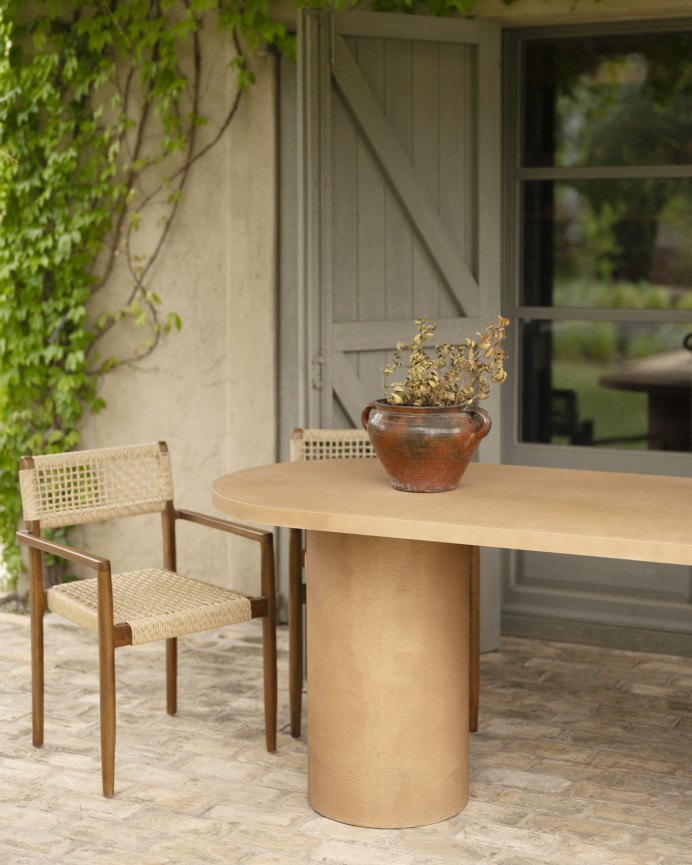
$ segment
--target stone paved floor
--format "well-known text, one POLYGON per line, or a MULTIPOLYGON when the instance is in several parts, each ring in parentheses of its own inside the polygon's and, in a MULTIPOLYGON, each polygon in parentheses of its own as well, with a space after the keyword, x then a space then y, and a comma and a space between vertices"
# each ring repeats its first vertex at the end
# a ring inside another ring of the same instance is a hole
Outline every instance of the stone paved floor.
POLYGON ((445 865, 692 865, 692 660, 516 638, 503 639, 502 651, 482 656, 481 730, 471 738, 471 802, 461 814, 449 821, 420 829, 375 830, 350 827, 319 817, 306 803, 306 739, 293 740, 288 732, 286 631, 280 633, 279 751, 271 756, 264 751, 261 717, 260 634, 256 622, 181 640, 179 714, 173 719, 165 714, 162 646, 157 644, 117 651, 118 727, 115 799, 100 796, 96 646, 93 637, 52 616, 46 622, 46 745, 35 750, 30 743, 29 634, 27 617, 0 614, 0 864, 17 865, 215 865, 222 862, 243 865, 445 865))

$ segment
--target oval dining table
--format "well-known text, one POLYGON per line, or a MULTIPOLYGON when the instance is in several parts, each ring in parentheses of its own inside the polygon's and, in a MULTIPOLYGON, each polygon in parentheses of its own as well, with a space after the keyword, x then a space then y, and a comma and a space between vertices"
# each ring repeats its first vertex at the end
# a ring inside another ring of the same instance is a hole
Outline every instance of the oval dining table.
POLYGON ((472 463, 455 491, 431 494, 394 491, 378 460, 356 459, 272 464, 233 472, 214 481, 212 495, 216 508, 238 519, 306 530, 308 725, 308 800, 316 811, 335 820, 364 827, 399 828, 435 823, 457 815, 468 802, 469 547, 473 545, 692 565, 692 480, 685 478, 472 463))

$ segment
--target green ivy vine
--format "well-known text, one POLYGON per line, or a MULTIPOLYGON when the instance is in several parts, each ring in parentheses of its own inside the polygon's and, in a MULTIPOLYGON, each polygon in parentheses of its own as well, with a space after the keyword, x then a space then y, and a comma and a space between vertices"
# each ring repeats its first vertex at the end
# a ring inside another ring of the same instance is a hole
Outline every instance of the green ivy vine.
POLYGON ((113 367, 138 361, 155 350, 163 334, 181 324, 175 312, 163 313, 161 299, 149 286, 150 273, 162 250, 192 166, 218 141, 235 116, 242 94, 253 79, 244 55, 264 42, 290 55, 295 46, 280 24, 270 21, 267 0, 102 0, 88 4, 74 0, 6 0, 0 12, 0 541, 8 574, 15 579, 21 564, 14 536, 21 514, 17 475, 19 455, 70 450, 80 442, 79 423, 85 412, 100 412, 99 380, 113 367), (199 129, 206 121, 199 111, 202 28, 223 29, 236 47, 229 74, 237 76, 238 89, 217 128, 199 145, 199 129), (102 352, 103 337, 124 322, 134 323, 143 334, 132 350, 118 356, 102 352), (115 307, 92 313, 118 262, 125 261, 128 277, 115 307), (149 218, 146 255, 135 250, 134 234, 149 218))
MULTIPOLYGON (((254 81, 245 56, 263 44, 292 58, 296 39, 271 17, 269 0, 40 0, 5 0, 0 12, 0 546, 11 585, 22 567, 14 537, 21 511, 17 472, 19 455, 70 450, 80 442, 79 423, 85 413, 104 409, 98 382, 114 367, 136 362, 156 350, 163 334, 182 325, 177 315, 165 308, 148 281, 175 218, 191 166, 213 147, 233 120, 244 91, 254 81), (236 92, 217 126, 200 145, 199 127, 207 123, 199 109, 202 29, 212 27, 224 31, 236 50, 228 72, 237 78, 236 92), (140 328, 142 336, 132 351, 117 356, 103 351, 104 337, 126 321, 140 328), (122 295, 114 307, 95 311, 119 261, 125 260, 128 277, 122 295), (146 223, 148 242, 144 256, 135 251, 134 235, 146 223), (148 215, 164 206, 166 216, 152 224, 148 215)), ((376 11, 470 14, 478 0, 375 0, 368 5, 376 11)), ((336 0, 335 7, 357 6, 362 0, 336 0)), ((298 1, 296 5, 325 6, 328 0, 298 1)))

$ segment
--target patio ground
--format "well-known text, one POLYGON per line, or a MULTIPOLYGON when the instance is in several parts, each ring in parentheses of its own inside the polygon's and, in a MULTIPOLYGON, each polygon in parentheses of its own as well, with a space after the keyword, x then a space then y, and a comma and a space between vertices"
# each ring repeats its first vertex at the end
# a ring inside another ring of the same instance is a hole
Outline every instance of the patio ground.
POLYGON ((344 865, 692 865, 692 659, 515 638, 503 638, 502 651, 482 656, 480 730, 471 737, 471 798, 466 810, 451 820, 424 828, 404 830, 359 829, 330 821, 313 812, 306 801, 306 740, 293 740, 288 733, 286 629, 279 633, 279 751, 271 756, 263 748, 259 624, 254 622, 180 640, 178 716, 166 716, 162 644, 117 651, 118 725, 115 799, 105 800, 100 793, 96 639, 51 615, 46 620, 46 742, 42 750, 31 747, 28 617, 0 613, 0 863, 10 865, 296 865, 300 863, 344 865))

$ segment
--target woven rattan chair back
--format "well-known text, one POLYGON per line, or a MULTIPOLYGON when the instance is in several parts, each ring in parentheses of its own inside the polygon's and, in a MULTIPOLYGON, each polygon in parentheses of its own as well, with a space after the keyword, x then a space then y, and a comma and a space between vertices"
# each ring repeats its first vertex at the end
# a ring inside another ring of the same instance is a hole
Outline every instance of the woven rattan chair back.
POLYGON ((299 428, 294 429, 290 445, 290 458, 292 462, 311 460, 361 458, 370 458, 376 456, 368 435, 365 430, 346 429, 304 429, 299 428))
POLYGON ((165 510, 166 502, 173 499, 173 487, 169 453, 158 442, 150 444, 37 456, 25 459, 25 464, 32 466, 20 470, 20 485, 26 522, 39 521, 42 528, 52 528, 86 523, 165 510))

